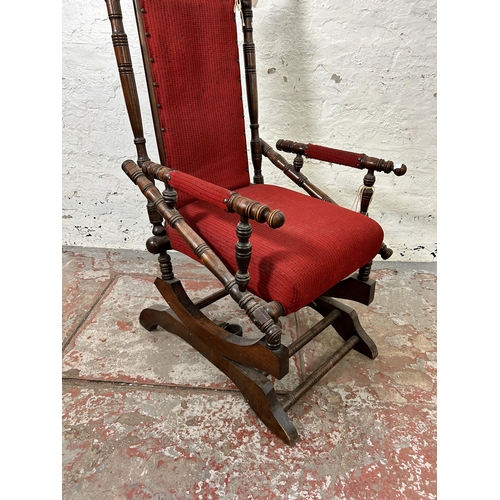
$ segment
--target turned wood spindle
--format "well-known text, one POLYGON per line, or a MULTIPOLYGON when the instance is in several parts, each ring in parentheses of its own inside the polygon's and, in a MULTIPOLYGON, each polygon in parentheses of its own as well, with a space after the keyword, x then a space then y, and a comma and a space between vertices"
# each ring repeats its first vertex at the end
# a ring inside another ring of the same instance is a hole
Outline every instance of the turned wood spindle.
POLYGON ((144 137, 140 105, 130 51, 127 36, 124 29, 122 12, 119 0, 106 0, 107 9, 112 31, 111 36, 126 106, 131 126, 133 131, 134 139, 138 155, 138 163, 141 167, 143 162, 149 160, 145 145, 146 141, 144 137))
MULTIPOLYGON (((170 242, 163 224, 163 218, 157 211, 153 203, 148 200, 147 208, 150 222, 153 226, 152 230, 153 234, 146 242, 146 247, 151 254, 158 255, 158 261, 160 269, 161 277, 164 280, 169 280, 174 278, 173 270, 170 257, 167 251, 171 249, 170 242)), ((155 183, 152 179, 151 183, 155 183)))
MULTIPOLYGON (((173 269, 170 256, 166 250, 171 248, 169 239, 166 235, 165 229, 162 225, 167 241, 168 248, 162 248, 159 255, 158 259, 163 280, 170 280, 174 279, 173 269)), ((166 183, 165 184, 165 189, 162 193, 162 197, 169 208, 173 208, 178 200, 177 192, 166 183)))
POLYGON ((303 156, 301 154, 297 154, 294 159, 293 163, 294 169, 298 172, 300 172, 304 164, 303 156))
POLYGON ((253 183, 257 184, 261 184, 265 182, 262 174, 262 148, 259 135, 258 99, 255 45, 253 39, 253 23, 252 0, 242 0, 243 30, 243 49, 245 72, 245 78, 247 90, 247 99, 250 122, 251 138, 250 142, 251 154, 254 171, 253 183))
POLYGON ((368 215, 368 210, 374 191, 373 186, 375 182, 375 176, 373 170, 368 170, 363 179, 364 187, 362 190, 361 197, 360 212, 364 215, 368 215))
POLYGON ((176 204, 178 200, 178 195, 176 190, 166 182, 165 183, 166 187, 162 194, 162 196, 167 206, 170 210, 174 209, 176 204))
MULTIPOLYGON (((368 216, 368 210, 374 191, 373 186, 375 182, 375 176, 373 170, 368 170, 363 179, 364 187, 361 192, 360 211, 361 214, 368 216)), ((358 275, 358 279, 362 281, 368 281, 370 275, 372 264, 372 260, 359 269, 358 275)))
POLYGON ((241 292, 245 292, 250 279, 250 275, 248 272, 248 268, 251 258, 252 246, 249 240, 252 233, 252 228, 246 216, 240 216, 240 220, 236 228, 236 232, 238 239, 235 248, 235 256, 238 269, 235 275, 235 279, 241 292))
POLYGON ((372 266, 372 261, 370 261, 370 262, 361 267, 358 272, 357 278, 361 281, 365 281, 365 282, 369 280, 369 278, 372 266))

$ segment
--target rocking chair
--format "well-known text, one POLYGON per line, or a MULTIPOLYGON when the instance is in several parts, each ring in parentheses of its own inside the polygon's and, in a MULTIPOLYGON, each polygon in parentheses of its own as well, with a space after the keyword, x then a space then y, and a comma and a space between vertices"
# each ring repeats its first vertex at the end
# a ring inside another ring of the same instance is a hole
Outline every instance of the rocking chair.
POLYGON ((288 444, 295 444, 299 434, 286 412, 353 348, 373 360, 377 355, 377 347, 360 325, 356 312, 336 299, 346 299, 369 305, 374 298, 375 281, 369 277, 372 260, 378 253, 385 260, 393 253, 383 242, 383 232, 379 224, 367 216, 376 172, 404 175, 407 167, 373 157, 317 145, 278 140, 275 149, 296 155, 291 164, 259 136, 255 48, 253 40, 252 0, 141 0, 133 0, 161 165, 150 161, 146 149, 138 96, 119 0, 105 0, 112 29, 112 39, 138 159, 125 161, 121 167, 145 195, 153 234, 146 242, 147 249, 158 257, 161 276, 154 283, 170 307, 154 306, 141 311, 140 322, 149 332, 159 326, 183 339, 229 377, 264 424, 288 444), (341 207, 301 173, 304 157, 366 170, 359 212, 341 207), (278 397, 272 380, 287 376, 290 358, 330 325, 345 343, 290 393, 278 397), (200 262, 222 283, 220 290, 198 301, 191 300, 174 272, 168 251, 176 250, 200 262), (201 310, 227 295, 234 300, 260 332, 258 338, 247 338, 238 324, 212 321, 201 310), (283 345, 280 319, 305 307, 316 309, 323 319, 288 345, 283 345), (243 53, 251 137, 249 141, 254 174, 252 183, 249 174, 237 35, 237 6, 242 15, 243 53), (264 183, 261 166, 264 156, 307 194, 264 183), (154 181, 165 183, 163 192, 158 191, 154 181))

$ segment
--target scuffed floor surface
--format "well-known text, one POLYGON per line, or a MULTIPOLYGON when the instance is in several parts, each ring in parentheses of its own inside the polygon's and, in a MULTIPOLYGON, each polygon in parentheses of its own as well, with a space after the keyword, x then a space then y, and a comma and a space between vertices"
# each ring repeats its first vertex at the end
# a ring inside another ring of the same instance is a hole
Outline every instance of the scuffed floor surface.
MULTIPOLYGON (((362 325, 378 346, 379 357, 372 361, 353 350, 288 412, 301 437, 294 447, 287 446, 265 428, 227 378, 182 340, 160 329, 148 333, 137 321, 141 309, 163 302, 153 283, 158 271, 155 258, 146 252, 88 248, 64 247, 63 252, 63 499, 76 499, 203 499, 349 499, 436 499, 436 270, 433 264, 375 262, 372 277, 378 280, 375 300, 370 307, 356 305, 362 325)), ((275 385, 278 392, 289 391, 341 343, 331 326, 294 358, 289 374, 275 385)), ((207 271, 183 256, 173 255, 174 269, 191 297, 200 297, 220 287, 207 271)), ((319 319, 311 309, 282 320, 285 345, 319 319)), ((203 311, 213 319, 228 320, 237 313, 227 297, 203 311)), ((242 324, 247 335, 254 326, 242 324)))

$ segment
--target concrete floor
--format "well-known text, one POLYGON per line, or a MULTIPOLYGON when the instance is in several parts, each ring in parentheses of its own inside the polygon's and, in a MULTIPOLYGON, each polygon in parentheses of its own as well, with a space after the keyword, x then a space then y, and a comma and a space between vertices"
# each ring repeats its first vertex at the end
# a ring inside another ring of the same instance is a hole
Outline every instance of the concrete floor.
MULTIPOLYGON (((150 333, 141 327, 137 317, 144 307, 163 302, 153 283, 158 271, 155 258, 146 252, 91 248, 63 247, 63 260, 63 499, 353 499, 436 499, 436 268, 435 264, 376 262, 371 276, 378 280, 376 298, 370 307, 356 305, 363 326, 377 344, 380 356, 373 361, 353 351, 288 412, 301 438, 293 448, 284 444, 262 425, 229 380, 182 340, 160 329, 150 333)), ((290 390, 340 342, 331 326, 297 356, 288 375, 276 385, 278 391, 290 390)), ((219 285, 201 266, 177 254, 173 257, 175 271, 192 297, 202 296, 219 285)), ((284 344, 317 320, 314 311, 305 311, 284 319, 284 344)), ((204 310, 213 319, 228 319, 234 308, 229 298, 204 310)))

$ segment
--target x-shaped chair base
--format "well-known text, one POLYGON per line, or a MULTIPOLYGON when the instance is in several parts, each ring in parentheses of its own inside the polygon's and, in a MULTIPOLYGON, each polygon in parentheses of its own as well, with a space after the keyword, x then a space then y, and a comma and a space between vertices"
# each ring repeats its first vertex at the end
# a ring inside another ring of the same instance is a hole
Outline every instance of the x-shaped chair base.
POLYGON ((157 279, 155 284, 171 308, 163 306, 155 306, 142 310, 140 317, 140 324, 150 332, 159 326, 183 339, 226 375, 236 386, 260 420, 276 435, 292 446, 298 438, 297 430, 288 416, 286 411, 325 375, 353 348, 373 359, 377 356, 376 346, 360 325, 356 312, 351 308, 331 298, 321 297, 310 305, 325 318, 288 347, 282 346, 276 351, 270 351, 262 341, 242 338, 225 330, 206 317, 188 297, 179 281, 175 279, 168 281, 157 279), (288 371, 289 358, 331 324, 345 341, 343 345, 280 402, 269 374, 281 379, 288 371))

